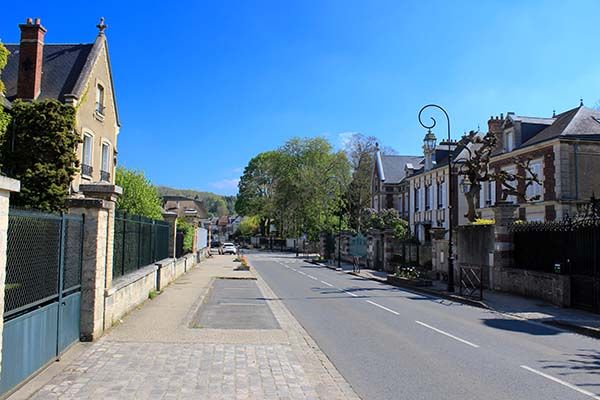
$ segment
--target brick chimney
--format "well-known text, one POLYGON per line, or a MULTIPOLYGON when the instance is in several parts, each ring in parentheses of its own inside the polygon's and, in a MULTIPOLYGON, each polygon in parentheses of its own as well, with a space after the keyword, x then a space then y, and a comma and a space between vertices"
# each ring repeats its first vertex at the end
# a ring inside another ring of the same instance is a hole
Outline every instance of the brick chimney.
POLYGON ((17 88, 17 97, 22 99, 33 100, 39 96, 41 89, 44 37, 47 30, 41 25, 39 17, 33 21, 29 17, 24 24, 20 24, 21 36, 19 54, 19 64, 17 88))
POLYGON ((503 133, 502 125, 504 121, 504 117, 501 113, 499 118, 498 116, 495 117, 492 115, 488 121, 488 131, 496 135, 497 141, 496 146, 496 150, 503 149, 503 137, 502 133, 503 133))

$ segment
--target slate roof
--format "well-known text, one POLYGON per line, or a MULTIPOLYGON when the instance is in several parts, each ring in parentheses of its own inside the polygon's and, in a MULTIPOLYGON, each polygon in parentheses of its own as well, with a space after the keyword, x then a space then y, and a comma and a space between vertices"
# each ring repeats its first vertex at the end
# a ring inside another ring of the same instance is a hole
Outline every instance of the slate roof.
POLYGON ((596 139, 600 139, 600 111, 582 106, 580 106, 567 111, 556 116, 554 123, 537 134, 519 147, 524 147, 542 142, 560 137, 571 137, 596 139))
POLYGON ((381 155, 381 161, 386 184, 394 184, 399 183, 405 178, 405 166, 409 163, 413 164, 413 166, 420 165, 424 158, 423 156, 390 155, 381 155))
MULTIPOLYGON (((64 95, 74 93, 74 88, 86 65, 94 44, 45 44, 43 50, 43 58, 41 91, 39 99, 57 99, 64 102, 64 95)), ((6 98, 11 101, 16 98, 17 88, 19 53, 19 44, 7 44, 6 47, 10 53, 6 67, 2 72, 2 80, 5 84, 6 88, 6 98)))

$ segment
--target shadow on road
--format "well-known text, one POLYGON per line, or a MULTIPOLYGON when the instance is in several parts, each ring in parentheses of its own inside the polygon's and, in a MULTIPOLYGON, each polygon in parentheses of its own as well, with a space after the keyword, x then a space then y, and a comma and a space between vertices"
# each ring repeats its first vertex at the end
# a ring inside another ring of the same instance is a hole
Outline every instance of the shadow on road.
POLYGON ((555 335, 562 333, 561 331, 526 321, 513 319, 486 319, 482 321, 487 326, 498 329, 515 332, 527 333, 527 334, 544 336, 555 335))

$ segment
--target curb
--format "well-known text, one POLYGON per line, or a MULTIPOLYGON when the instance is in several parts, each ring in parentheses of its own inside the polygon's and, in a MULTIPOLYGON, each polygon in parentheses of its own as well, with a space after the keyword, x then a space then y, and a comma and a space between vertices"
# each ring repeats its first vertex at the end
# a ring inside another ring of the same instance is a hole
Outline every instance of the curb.
POLYGON ((600 329, 591 328, 573 324, 566 321, 558 320, 549 320, 541 322, 544 324, 564 329, 586 336, 598 339, 600 339, 600 329))

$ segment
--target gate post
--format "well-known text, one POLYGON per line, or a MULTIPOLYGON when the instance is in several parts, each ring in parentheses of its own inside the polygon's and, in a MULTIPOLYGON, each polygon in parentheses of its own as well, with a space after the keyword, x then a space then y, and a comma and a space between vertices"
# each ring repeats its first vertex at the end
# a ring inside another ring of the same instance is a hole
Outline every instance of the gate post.
POLYGON ((509 230, 509 226, 515 219, 515 212, 518 206, 509 202, 498 201, 493 208, 495 221, 494 230, 494 238, 495 242, 492 266, 490 273, 490 288, 494 290, 502 290, 502 268, 513 266, 513 236, 509 230))
POLYGON ((102 334, 105 328, 104 314, 105 306, 105 292, 112 284, 113 251, 114 239, 114 220, 117 197, 123 192, 121 187, 110 184, 99 183, 80 185, 79 189, 87 197, 68 199, 69 214, 85 215, 81 282, 81 299, 80 340, 85 341, 92 341, 98 339, 102 334))
POLYGON ((2 176, 0 176, 0 369, 1 371, 3 326, 4 303, 5 285, 6 270, 7 250, 7 238, 8 222, 9 202, 10 192, 20 192, 20 181, 2 176))

